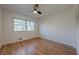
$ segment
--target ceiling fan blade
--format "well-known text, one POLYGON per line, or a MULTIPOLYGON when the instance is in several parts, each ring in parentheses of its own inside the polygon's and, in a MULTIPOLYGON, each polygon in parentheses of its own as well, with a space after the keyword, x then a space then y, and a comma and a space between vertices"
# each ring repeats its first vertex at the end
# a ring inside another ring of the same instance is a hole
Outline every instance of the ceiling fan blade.
POLYGON ((42 12, 38 11, 37 10, 38 14, 42 14, 42 12))

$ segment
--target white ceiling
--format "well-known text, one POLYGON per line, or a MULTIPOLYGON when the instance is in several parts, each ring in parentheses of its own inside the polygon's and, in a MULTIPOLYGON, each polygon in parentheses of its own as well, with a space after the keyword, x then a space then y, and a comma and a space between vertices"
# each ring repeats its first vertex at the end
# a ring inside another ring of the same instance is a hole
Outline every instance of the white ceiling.
POLYGON ((73 7, 73 5, 69 4, 39 4, 39 9, 41 10, 42 14, 41 15, 35 14, 31 11, 33 11, 33 6, 35 5, 31 4, 2 4, 4 5, 0 5, 3 9, 5 9, 13 11, 19 13, 21 13, 31 18, 43 18, 47 16, 55 13, 63 10, 67 8, 73 7))

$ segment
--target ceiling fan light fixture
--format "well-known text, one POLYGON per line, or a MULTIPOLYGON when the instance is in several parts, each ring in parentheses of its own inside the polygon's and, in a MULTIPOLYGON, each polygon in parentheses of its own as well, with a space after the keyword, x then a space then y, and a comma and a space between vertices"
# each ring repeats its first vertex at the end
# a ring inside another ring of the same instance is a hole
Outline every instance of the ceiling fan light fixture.
POLYGON ((33 13, 35 13, 36 15, 37 11, 35 9, 33 13))

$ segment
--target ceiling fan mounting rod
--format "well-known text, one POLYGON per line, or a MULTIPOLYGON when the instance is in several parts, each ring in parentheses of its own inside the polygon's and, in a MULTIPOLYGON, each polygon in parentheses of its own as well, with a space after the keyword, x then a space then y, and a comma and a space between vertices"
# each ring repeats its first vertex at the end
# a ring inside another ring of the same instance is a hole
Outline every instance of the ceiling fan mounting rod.
POLYGON ((38 10, 38 4, 35 4, 34 6, 34 10, 38 10))

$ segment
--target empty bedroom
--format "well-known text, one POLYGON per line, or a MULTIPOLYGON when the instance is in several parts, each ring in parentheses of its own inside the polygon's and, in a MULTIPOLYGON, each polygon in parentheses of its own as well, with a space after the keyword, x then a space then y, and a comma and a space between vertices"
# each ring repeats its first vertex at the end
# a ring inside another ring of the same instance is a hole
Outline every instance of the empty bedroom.
POLYGON ((79 38, 78 36, 79 32, 75 30, 78 30, 78 26, 79 20, 78 22, 79 17, 78 10, 78 5, 70 4, 0 4, 0 55, 75 55, 79 54, 79 47, 78 42, 79 42, 78 38, 79 38))

